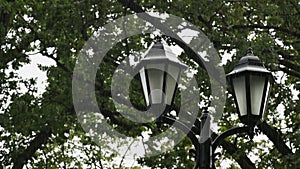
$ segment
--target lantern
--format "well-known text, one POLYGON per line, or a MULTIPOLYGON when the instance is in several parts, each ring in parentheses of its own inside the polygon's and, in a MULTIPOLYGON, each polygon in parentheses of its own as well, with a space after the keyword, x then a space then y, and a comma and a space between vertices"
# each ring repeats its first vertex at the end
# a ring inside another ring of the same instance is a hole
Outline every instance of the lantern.
POLYGON ((254 56, 251 48, 249 48, 246 56, 242 57, 239 62, 232 72, 231 72, 226 76, 233 90, 233 94, 240 120, 245 124, 250 125, 256 125, 258 121, 263 119, 266 111, 268 97, 270 92, 271 84, 273 80, 271 72, 267 70, 257 56, 254 56))
POLYGON ((181 73, 187 66, 181 62, 171 50, 168 46, 160 42, 158 42, 152 46, 148 52, 143 59, 142 58, 135 68, 139 73, 141 80, 142 87, 145 100, 147 106, 158 105, 158 106, 165 105, 171 105, 173 101, 176 90, 181 73))

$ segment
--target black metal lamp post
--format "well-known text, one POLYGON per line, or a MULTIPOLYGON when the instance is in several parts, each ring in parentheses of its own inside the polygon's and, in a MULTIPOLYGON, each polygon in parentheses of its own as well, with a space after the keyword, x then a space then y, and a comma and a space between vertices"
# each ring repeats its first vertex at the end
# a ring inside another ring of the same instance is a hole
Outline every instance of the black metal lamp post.
MULTIPOLYGON (((233 90, 233 94, 239 117, 241 121, 246 126, 233 128, 226 131, 213 139, 212 138, 210 132, 210 116, 207 110, 204 111, 200 119, 201 125, 200 141, 197 139, 196 134, 188 135, 192 142, 196 148, 196 157, 194 169, 209 169, 214 168, 213 160, 212 160, 216 147, 229 136, 240 133, 249 133, 251 140, 254 135, 253 131, 256 124, 263 119, 266 109, 267 102, 271 86, 272 78, 271 72, 267 70, 257 56, 253 55, 251 48, 249 48, 247 55, 241 58, 238 64, 233 71, 228 74, 227 77, 233 90)), ((143 91, 147 106, 160 105, 171 105, 173 101, 179 78, 181 73, 186 67, 186 65, 176 58, 176 57, 167 46, 161 43, 157 43, 150 49, 148 53, 140 62, 136 67, 140 74, 143 91)), ((165 116, 161 122, 172 123, 177 120, 165 116)), ((186 127, 184 124, 178 123, 178 127, 184 130, 186 127)))

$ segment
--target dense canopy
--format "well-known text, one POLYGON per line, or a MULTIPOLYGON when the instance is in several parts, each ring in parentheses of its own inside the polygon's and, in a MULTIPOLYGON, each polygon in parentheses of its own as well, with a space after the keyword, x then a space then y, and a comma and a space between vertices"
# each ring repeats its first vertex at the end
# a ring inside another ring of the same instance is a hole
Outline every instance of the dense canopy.
MULTIPOLYGON (((218 168, 299 168, 300 164, 300 55, 300 2, 296 0, 284 1, 272 1, 268 0, 256 1, 169 0, 163 1, 144 0, 140 1, 134 0, 68 0, 56 1, 34 0, 0 0, 0 146, 0 165, 15 169, 28 168, 141 168, 145 167, 156 168, 192 168, 194 164, 194 148, 187 136, 170 151, 151 157, 136 157, 135 162, 128 162, 124 157, 124 153, 116 151, 110 145, 110 140, 102 140, 100 145, 95 143, 83 129, 77 119, 72 98, 72 74, 80 51, 91 36, 105 25, 123 16, 144 12, 171 14, 192 23, 208 37, 219 55, 226 73, 230 72, 249 47, 253 47, 253 53, 265 63, 265 67, 272 72, 275 79, 268 104, 267 116, 264 122, 260 123, 255 130, 256 135, 253 141, 244 136, 232 136, 220 145, 215 163, 218 168), (42 60, 38 68, 46 74, 45 90, 41 92, 40 88, 37 84, 38 78, 25 79, 21 77, 23 66, 29 65, 35 60, 42 60)), ((200 101, 197 112, 199 117, 204 107, 209 106, 211 97, 210 81, 202 61, 184 44, 172 37, 152 33, 146 33, 125 38, 107 52, 100 65, 96 75, 95 92, 102 116, 116 129, 122 133, 133 138, 141 137, 145 133, 151 136, 165 131, 170 124, 160 124, 155 121, 148 123, 135 123, 123 117, 120 111, 126 111, 123 106, 116 108, 111 94, 112 77, 117 67, 124 61, 140 59, 139 51, 145 51, 151 44, 161 38, 171 46, 178 44, 183 50, 178 57, 193 70, 199 88, 194 91, 199 93, 200 101)), ((221 119, 218 123, 219 128, 215 135, 240 124, 232 97, 229 90, 226 94, 226 104, 221 119)), ((138 78, 134 78, 131 84, 130 102, 139 110, 145 110, 145 104, 138 78)), ((168 114, 179 113, 180 91, 168 114)), ((152 22, 150 14, 145 20, 152 22)), ((165 25, 161 28, 170 29, 165 25)))

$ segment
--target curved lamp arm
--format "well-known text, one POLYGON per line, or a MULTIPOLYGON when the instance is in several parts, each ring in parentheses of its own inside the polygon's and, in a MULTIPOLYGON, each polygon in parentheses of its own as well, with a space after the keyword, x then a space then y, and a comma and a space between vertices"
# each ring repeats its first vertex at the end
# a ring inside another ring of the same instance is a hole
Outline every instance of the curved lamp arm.
POLYGON ((194 126, 192 129, 187 126, 183 123, 173 118, 165 116, 163 116, 162 115, 161 120, 164 122, 171 125, 173 124, 174 126, 182 131, 187 134, 187 135, 190 139, 192 142, 192 143, 195 147, 195 149, 199 149, 199 143, 195 133, 194 132, 194 128, 193 130, 194 126))
MULTIPOLYGON (((163 122, 172 125, 177 128, 186 133, 189 138, 194 146, 196 150, 196 154, 195 158, 196 163, 195 164, 194 169, 198 169, 199 165, 198 160, 199 162, 200 156, 199 152, 201 144, 196 136, 198 134, 196 134, 199 129, 194 126, 191 128, 190 128, 185 124, 171 117, 165 116, 161 116, 160 119, 163 122)), ((243 127, 238 127, 230 129, 222 133, 212 140, 211 147, 212 153, 213 155, 216 149, 224 140, 226 138, 233 135, 242 133, 246 133, 251 134, 253 129, 254 128, 250 126, 247 126, 243 127)))
POLYGON ((215 149, 221 144, 224 139, 230 136, 241 133, 247 133, 251 132, 252 128, 248 126, 244 126, 246 127, 238 127, 230 129, 222 133, 218 136, 216 137, 212 143, 212 151, 214 154, 215 149))
MULTIPOLYGON (((162 116, 161 119, 164 122, 171 125, 173 124, 175 127, 181 130, 186 133, 189 138, 194 146, 196 151, 195 161, 199 161, 199 157, 200 158, 198 154, 200 148, 200 144, 197 137, 195 133, 198 129, 193 126, 191 129, 188 127, 183 123, 173 118, 165 116, 162 116)), ((196 169, 198 165, 199 164, 195 163, 194 169, 196 169)))

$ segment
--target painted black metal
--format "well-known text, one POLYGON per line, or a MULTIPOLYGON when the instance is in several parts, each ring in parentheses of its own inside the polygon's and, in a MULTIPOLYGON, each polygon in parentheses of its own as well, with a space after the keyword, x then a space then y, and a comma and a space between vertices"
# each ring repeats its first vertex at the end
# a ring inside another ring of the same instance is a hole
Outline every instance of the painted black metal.
POLYGON ((176 80, 175 89, 171 100, 171 104, 173 104, 175 99, 176 93, 178 89, 178 84, 181 76, 182 70, 180 67, 177 79, 174 80, 176 80))
POLYGON ((148 97, 149 105, 146 106, 150 107, 151 106, 152 100, 150 89, 149 77, 148 73, 148 69, 145 68, 144 70, 145 72, 145 76, 146 84, 148 92, 148 96, 143 95, 146 97, 144 98, 148 97))
POLYGON ((251 95, 250 80, 250 73, 246 73, 245 76, 246 97, 247 112, 246 113, 246 120, 242 121, 242 118, 241 120, 243 123, 248 125, 252 123, 253 121, 253 119, 251 119, 252 115, 251 104, 251 95))
POLYGON ((198 148, 199 150, 199 145, 198 138, 195 136, 197 135, 194 131, 196 130, 191 129, 184 124, 185 123, 180 122, 177 120, 171 117, 166 116, 162 116, 161 118, 162 122, 166 123, 167 124, 174 125, 174 127, 176 127, 185 133, 186 133, 189 138, 194 146, 197 152, 198 148))
POLYGON ((200 142, 200 146, 198 155, 200 156, 198 161, 195 163, 199 163, 196 165, 199 166, 199 169, 208 169, 212 168, 212 149, 211 144, 212 142, 210 134, 210 116, 207 110, 204 110, 200 119, 201 119, 201 127, 200 142))
POLYGON ((168 64, 165 64, 164 67, 163 83, 162 90, 163 90, 162 95, 162 104, 166 104, 166 100, 167 96, 166 97, 167 92, 166 94, 167 90, 166 92, 167 85, 166 87, 167 83, 166 85, 167 81, 167 76, 168 72, 167 74, 168 68, 168 64))

